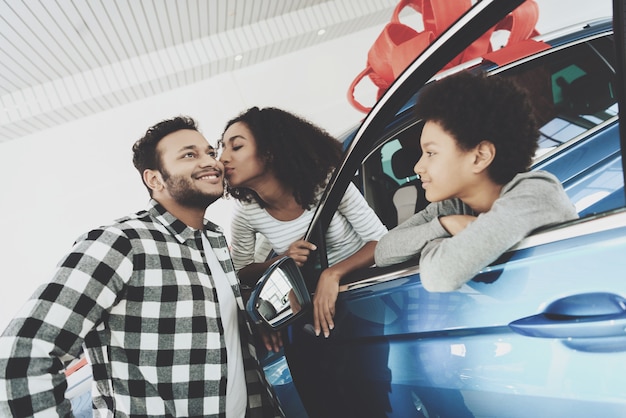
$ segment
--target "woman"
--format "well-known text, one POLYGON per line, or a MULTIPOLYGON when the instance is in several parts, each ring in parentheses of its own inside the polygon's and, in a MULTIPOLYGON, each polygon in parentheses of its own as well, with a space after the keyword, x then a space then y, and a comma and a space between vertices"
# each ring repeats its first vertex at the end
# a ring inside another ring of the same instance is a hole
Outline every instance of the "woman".
MULTIPOLYGON (((254 262, 254 256, 257 234, 262 234, 279 256, 291 256, 300 267, 317 247, 303 238, 325 186, 342 156, 341 144, 322 129, 295 115, 280 109, 253 107, 227 123, 221 142, 222 148, 220 159, 224 165, 229 193, 238 200, 232 222, 232 258, 241 281, 246 284, 254 284, 262 274, 278 257, 264 262, 254 262)), ((379 238, 386 233, 386 229, 366 202, 356 187, 351 184, 330 224, 326 239, 330 267, 321 273, 313 300, 315 333, 327 337, 334 326, 333 317, 341 278, 353 270, 374 264, 374 249, 379 238)))

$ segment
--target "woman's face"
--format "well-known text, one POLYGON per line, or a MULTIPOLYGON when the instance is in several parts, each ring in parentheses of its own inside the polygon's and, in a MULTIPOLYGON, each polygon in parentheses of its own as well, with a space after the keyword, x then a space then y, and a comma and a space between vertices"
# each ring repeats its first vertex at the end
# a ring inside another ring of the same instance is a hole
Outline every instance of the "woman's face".
POLYGON ((225 169, 225 177, 230 187, 238 188, 243 187, 256 190, 256 185, 264 181, 267 174, 265 163, 258 157, 256 141, 246 124, 242 122, 235 122, 225 132, 222 138, 222 147, 219 159, 224 165, 225 169))

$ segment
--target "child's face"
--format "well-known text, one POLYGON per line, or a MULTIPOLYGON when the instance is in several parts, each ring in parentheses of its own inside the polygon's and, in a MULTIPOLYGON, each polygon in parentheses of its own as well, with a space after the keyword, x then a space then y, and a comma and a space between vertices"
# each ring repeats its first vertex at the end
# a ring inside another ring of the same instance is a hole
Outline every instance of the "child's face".
POLYGON ((431 202, 436 202, 452 198, 459 198, 463 200, 472 189, 475 156, 472 151, 464 151, 459 147, 455 138, 448 133, 436 122, 427 121, 423 129, 420 141, 421 148, 423 153, 421 157, 414 167, 414 172, 420 176, 427 200, 431 202))

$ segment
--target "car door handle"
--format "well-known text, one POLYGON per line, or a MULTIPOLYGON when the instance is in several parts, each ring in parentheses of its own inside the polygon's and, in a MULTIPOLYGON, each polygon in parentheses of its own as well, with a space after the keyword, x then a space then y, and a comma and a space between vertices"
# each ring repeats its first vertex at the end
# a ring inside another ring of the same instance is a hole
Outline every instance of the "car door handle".
POLYGON ((626 299, 618 295, 610 293, 586 293, 569 296, 558 300, 548 305, 542 313, 513 321, 508 325, 512 330, 523 335, 542 338, 591 338, 622 337, 626 336, 626 299))

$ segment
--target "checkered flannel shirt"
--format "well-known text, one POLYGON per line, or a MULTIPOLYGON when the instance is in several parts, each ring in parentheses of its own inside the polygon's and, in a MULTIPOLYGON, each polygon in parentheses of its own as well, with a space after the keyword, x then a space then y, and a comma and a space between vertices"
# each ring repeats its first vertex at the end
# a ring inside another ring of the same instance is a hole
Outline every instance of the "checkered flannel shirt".
MULTIPOLYGON (((217 295, 203 251, 201 231, 189 228, 152 199, 148 209, 119 220, 115 224, 90 231, 79 239, 70 253, 59 265, 53 280, 40 288, 6 329, 0 340, 0 416, 69 416, 71 406, 64 396, 66 382, 63 365, 79 355, 83 343, 92 366, 95 389, 93 399, 95 415, 120 417, 133 416, 165 417, 174 416, 225 417, 226 353, 217 295)), ((247 417, 283 416, 266 382, 257 361, 249 327, 244 318, 242 301, 226 241, 218 226, 205 221, 205 233, 230 282, 240 309, 240 325, 248 394, 247 417)))

